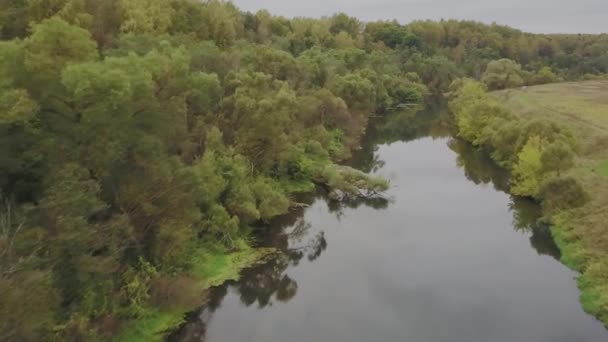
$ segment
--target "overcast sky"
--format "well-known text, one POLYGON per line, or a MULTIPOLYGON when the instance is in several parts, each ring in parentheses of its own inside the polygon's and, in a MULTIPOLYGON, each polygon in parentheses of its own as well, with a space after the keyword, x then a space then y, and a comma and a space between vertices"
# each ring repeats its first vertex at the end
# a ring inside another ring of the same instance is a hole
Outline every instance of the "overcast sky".
POLYGON ((471 19, 489 23, 495 22, 515 27, 527 31, 541 33, 608 33, 608 0, 294 0, 232 0, 241 10, 254 11, 267 8, 271 13, 290 17, 299 16, 318 17, 331 15, 337 12, 343 12, 366 21, 382 19, 396 19, 403 23, 416 19, 440 19, 444 18, 471 19))

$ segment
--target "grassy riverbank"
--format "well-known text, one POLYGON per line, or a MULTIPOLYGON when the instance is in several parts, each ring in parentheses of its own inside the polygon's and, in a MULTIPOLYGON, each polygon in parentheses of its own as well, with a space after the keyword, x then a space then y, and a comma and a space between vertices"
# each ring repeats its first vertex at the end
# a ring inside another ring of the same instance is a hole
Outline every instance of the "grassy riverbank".
POLYGON ((584 82, 550 84, 514 90, 507 90, 493 93, 494 97, 521 120, 540 119, 554 122, 571 130, 577 140, 575 164, 565 175, 575 178, 589 195, 589 200, 583 207, 559 212, 553 216, 553 234, 562 252, 562 261, 570 267, 581 272, 578 283, 582 292, 581 301, 585 310, 608 324, 608 209, 608 142, 608 81, 588 81, 584 82))
POLYGON ((220 285, 227 281, 239 279, 240 271, 264 260, 276 251, 271 248, 251 248, 243 241, 238 241, 239 251, 229 252, 217 246, 200 247, 192 257, 195 265, 190 276, 195 283, 202 297, 194 299, 189 303, 183 303, 169 307, 152 308, 139 318, 126 324, 114 340, 127 342, 138 341, 161 341, 167 331, 173 329, 182 322, 186 313, 204 304, 204 298, 209 288, 220 285))

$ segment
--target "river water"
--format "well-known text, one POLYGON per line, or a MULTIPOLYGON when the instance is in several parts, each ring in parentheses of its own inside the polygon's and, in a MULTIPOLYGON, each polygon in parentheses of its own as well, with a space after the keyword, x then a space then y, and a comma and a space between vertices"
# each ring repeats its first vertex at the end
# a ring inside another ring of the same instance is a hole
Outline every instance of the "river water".
POLYGON ((485 154, 450 136, 440 113, 397 113, 370 132, 365 147, 352 162, 364 170, 387 177, 393 182, 387 200, 372 200, 339 204, 328 201, 320 194, 301 199, 311 205, 278 220, 266 228, 262 244, 278 247, 285 254, 243 273, 242 279, 213 290, 209 304, 190 316, 188 322, 169 338, 177 341, 250 342, 370 341, 563 342, 608 341, 608 332, 600 322, 583 312, 579 302, 574 273, 558 262, 559 254, 546 227, 538 223, 539 209, 534 203, 507 195, 507 177, 485 154))

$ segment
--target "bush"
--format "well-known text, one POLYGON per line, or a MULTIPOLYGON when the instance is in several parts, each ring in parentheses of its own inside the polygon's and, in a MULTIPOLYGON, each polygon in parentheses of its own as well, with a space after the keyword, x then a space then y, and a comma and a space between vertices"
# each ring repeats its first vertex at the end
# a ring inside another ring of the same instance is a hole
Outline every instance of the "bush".
POLYGON ((572 177, 558 177, 545 180, 541 185, 539 192, 539 196, 542 200, 543 211, 550 216, 555 214, 560 211, 570 209, 581 207, 587 202, 589 197, 578 180, 572 177))
POLYGON ((166 276, 159 276, 152 279, 150 283, 150 301, 154 306, 172 310, 178 309, 183 311, 192 310, 200 303, 203 292, 198 284, 193 278, 185 276, 178 276, 174 277, 166 276))

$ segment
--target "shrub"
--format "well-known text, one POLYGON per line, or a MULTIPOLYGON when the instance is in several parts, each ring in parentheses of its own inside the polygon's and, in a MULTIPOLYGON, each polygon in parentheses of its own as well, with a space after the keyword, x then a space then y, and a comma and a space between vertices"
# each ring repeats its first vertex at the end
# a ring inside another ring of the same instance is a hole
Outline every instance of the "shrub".
POLYGON ((577 208, 583 206, 588 200, 588 195, 578 180, 572 177, 556 177, 545 180, 542 184, 539 191, 539 196, 542 200, 543 211, 550 216, 562 210, 577 208))

